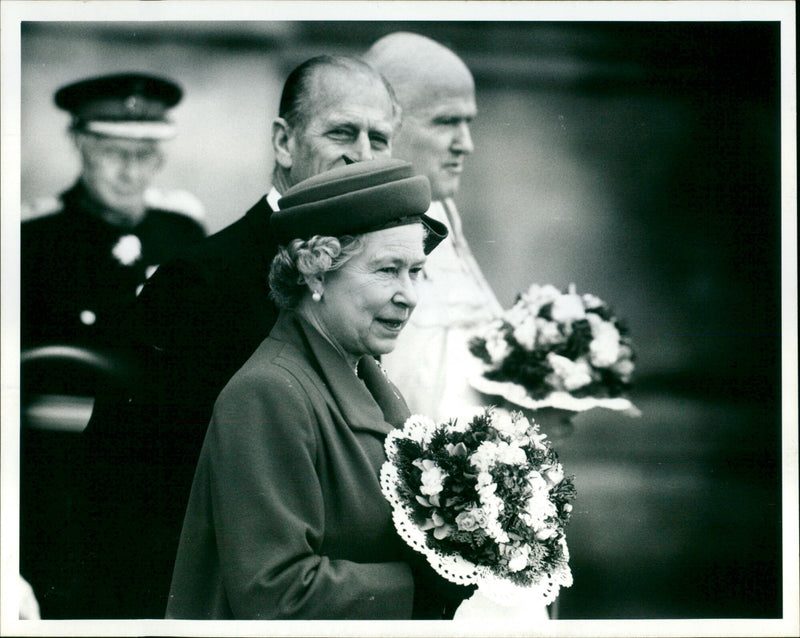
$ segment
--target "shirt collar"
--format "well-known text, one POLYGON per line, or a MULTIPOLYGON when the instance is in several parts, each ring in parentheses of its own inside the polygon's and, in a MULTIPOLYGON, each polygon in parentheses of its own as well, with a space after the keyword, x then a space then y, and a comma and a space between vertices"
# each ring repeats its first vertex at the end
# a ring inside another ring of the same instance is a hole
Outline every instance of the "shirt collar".
POLYGON ((278 201, 281 197, 281 195, 273 185, 266 197, 267 202, 270 207, 273 211, 279 210, 278 201))

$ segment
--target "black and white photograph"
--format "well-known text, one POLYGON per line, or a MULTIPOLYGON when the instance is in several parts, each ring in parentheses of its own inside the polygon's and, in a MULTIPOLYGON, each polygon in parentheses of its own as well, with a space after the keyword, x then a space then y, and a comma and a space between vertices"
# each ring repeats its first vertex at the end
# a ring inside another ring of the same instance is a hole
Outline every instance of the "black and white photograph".
POLYGON ((0 636, 795 636, 799 634, 796 85, 795 6, 788 1, 620 2, 2 1, 2 359, 0 636))

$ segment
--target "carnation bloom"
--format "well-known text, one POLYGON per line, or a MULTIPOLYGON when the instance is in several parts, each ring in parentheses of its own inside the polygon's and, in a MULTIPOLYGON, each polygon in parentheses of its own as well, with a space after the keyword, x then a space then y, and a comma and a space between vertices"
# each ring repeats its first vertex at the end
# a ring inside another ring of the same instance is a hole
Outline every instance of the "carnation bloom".
POLYGON ((447 475, 435 462, 427 459, 417 459, 412 464, 422 470, 420 492, 425 495, 432 496, 438 495, 443 489, 443 483, 447 475))
POLYGON ((470 458, 472 465, 477 468, 483 473, 488 473, 489 469, 498 463, 509 465, 524 465, 527 461, 527 457, 523 449, 519 447, 516 443, 512 445, 504 441, 494 442, 484 440, 470 458))
POLYGON ((523 296, 529 303, 536 304, 540 307, 554 301, 562 295, 561 291, 551 284, 546 284, 542 286, 536 284, 532 284, 523 296))
POLYGON ((534 529, 539 529, 545 525, 545 521, 549 518, 557 515, 556 507, 550 499, 549 486, 543 477, 538 473, 534 473, 529 478, 529 485, 531 488, 531 493, 520 516, 525 524, 534 529))
POLYGON ((136 235, 129 234, 120 237, 112 249, 112 254, 118 262, 124 266, 129 266, 136 262, 141 256, 142 247, 141 242, 136 235))

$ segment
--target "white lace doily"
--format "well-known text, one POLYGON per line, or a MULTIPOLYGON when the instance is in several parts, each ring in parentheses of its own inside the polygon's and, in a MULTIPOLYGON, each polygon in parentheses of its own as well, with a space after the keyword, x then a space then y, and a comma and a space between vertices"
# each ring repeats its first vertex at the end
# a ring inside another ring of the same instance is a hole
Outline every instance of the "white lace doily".
MULTIPOLYGON (((506 579, 498 577, 486 566, 475 565, 458 555, 446 554, 428 546, 426 542, 426 533, 413 522, 411 508, 405 504, 397 488, 400 479, 397 469, 390 460, 383 464, 380 474, 380 482, 383 493, 392 507, 393 521, 400 536, 411 548, 423 554, 436 572, 449 581, 461 585, 477 585, 482 594, 498 604, 509 606, 517 606, 526 602, 540 601, 544 606, 552 603, 558 595, 561 586, 568 587, 572 584, 572 574, 568 566, 558 569, 552 574, 543 574, 539 582, 527 587, 520 586, 506 579)), ((387 435, 387 452, 395 447, 395 440, 404 433, 400 430, 396 430, 387 435)), ((568 559, 568 550, 564 544, 565 558, 568 559)))
POLYGON ((486 379, 481 373, 471 373, 468 378, 469 384, 476 390, 486 395, 499 396, 516 405, 533 410, 545 408, 557 408, 576 412, 580 412, 595 408, 604 408, 624 412, 630 416, 640 416, 640 412, 631 401, 623 397, 607 398, 583 397, 575 397, 564 391, 554 391, 544 398, 539 400, 531 398, 524 386, 511 382, 503 382, 486 379))

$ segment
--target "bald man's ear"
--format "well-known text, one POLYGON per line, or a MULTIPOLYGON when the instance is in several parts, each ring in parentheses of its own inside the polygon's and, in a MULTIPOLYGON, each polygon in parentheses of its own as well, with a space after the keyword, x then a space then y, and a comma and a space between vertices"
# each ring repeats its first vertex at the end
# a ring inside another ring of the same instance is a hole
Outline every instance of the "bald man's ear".
POLYGON ((273 121, 272 128, 272 143, 276 163, 283 168, 289 170, 292 165, 292 154, 294 147, 294 137, 291 128, 284 118, 277 118, 273 121))

